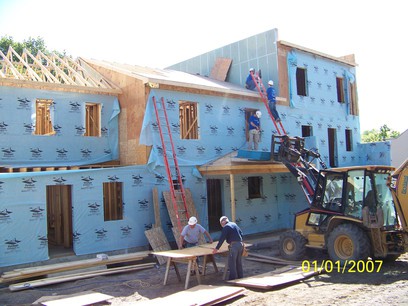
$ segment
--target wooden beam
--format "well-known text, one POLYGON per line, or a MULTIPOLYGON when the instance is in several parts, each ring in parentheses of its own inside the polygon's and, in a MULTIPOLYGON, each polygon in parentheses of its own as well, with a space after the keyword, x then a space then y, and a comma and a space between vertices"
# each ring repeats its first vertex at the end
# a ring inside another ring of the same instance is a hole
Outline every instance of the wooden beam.
POLYGON ((44 279, 35 280, 31 281, 27 281, 20 283, 9 285, 9 291, 19 291, 48 285, 70 281, 88 278, 103 275, 107 275, 132 271, 137 270, 145 269, 154 267, 155 263, 144 263, 144 264, 125 266, 127 267, 121 267, 106 269, 98 271, 94 271, 82 272, 74 274, 61 276, 52 277, 48 277, 44 279))
POLYGON ((235 222, 236 220, 236 215, 235 198, 235 187, 234 176, 231 172, 230 177, 230 184, 231 202, 231 216, 232 222, 235 222))

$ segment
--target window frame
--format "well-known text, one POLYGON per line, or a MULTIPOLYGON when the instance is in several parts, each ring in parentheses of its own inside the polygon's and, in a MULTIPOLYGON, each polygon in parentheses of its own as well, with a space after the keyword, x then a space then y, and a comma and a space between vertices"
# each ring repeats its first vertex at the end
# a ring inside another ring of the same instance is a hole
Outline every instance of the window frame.
POLYGON ((49 99, 43 99, 37 98, 35 104, 35 128, 33 132, 34 135, 51 136, 56 133, 53 126, 53 114, 52 107, 55 100, 49 99))
POLYGON ((198 102, 186 101, 179 101, 179 115, 180 135, 180 139, 187 140, 199 140, 198 121, 198 102))
POLYGON ((307 79, 307 70, 306 68, 298 67, 296 69, 296 83, 297 95, 302 96, 308 96, 307 79))
POLYGON ((345 93, 344 82, 344 78, 340 77, 336 77, 336 85, 337 97, 337 101, 340 103, 345 103, 345 93))
POLYGON ((346 151, 349 152, 353 151, 353 139, 352 130, 350 129, 345 129, 345 139, 346 147, 346 151))
POLYGON ((255 199, 262 198, 263 196, 263 180, 262 176, 250 176, 247 178, 248 190, 248 199, 255 199))
POLYGON ((103 197, 104 217, 104 221, 110 221, 123 220, 123 182, 103 182, 103 197))
POLYGON ((89 102, 85 102, 85 131, 84 136, 89 137, 100 137, 101 135, 101 107, 100 103, 89 102))

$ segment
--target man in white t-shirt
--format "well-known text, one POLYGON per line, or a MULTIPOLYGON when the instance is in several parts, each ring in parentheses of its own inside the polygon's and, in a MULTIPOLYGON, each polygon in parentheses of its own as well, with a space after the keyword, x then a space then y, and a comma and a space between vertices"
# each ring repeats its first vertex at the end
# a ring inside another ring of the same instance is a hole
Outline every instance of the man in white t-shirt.
POLYGON ((181 233, 180 241, 180 245, 179 247, 180 249, 194 246, 198 245, 200 235, 204 233, 206 237, 207 236, 209 243, 212 243, 213 241, 209 233, 199 224, 198 225, 197 218, 193 216, 189 218, 188 224, 183 229, 181 233))

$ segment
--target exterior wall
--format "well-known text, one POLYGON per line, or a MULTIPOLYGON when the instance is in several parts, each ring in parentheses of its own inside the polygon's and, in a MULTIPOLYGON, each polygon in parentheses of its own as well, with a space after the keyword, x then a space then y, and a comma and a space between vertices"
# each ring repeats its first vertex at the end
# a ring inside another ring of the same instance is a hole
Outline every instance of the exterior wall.
POLYGON ((213 66, 217 57, 223 57, 232 59, 232 64, 228 75, 227 82, 243 86, 245 85, 245 81, 251 67, 257 70, 261 69, 263 80, 274 80, 276 88, 279 88, 278 70, 277 63, 277 40, 278 32, 276 28, 247 38, 222 47, 168 67, 168 69, 172 69, 187 72, 193 74, 197 74, 209 76, 213 66))
POLYGON ((149 149, 139 144, 139 137, 142 125, 146 103, 146 96, 150 90, 143 84, 143 82, 133 77, 95 65, 92 65, 93 68, 121 88, 122 92, 118 97, 120 102, 121 112, 119 115, 119 139, 120 161, 121 165, 138 165, 145 164, 147 161, 149 153, 149 149))
POLYGON ((118 158, 118 115, 120 111, 117 98, 113 96, 68 92, 0 86, 0 137, 1 143, 0 164, 13 167, 58 166, 74 166, 111 161, 118 158), (52 99, 51 116, 55 134, 51 136, 33 134, 35 129, 36 99, 52 99), (85 130, 85 106, 86 102, 101 103, 101 137, 83 137, 85 130))
MULTIPOLYGON (((296 50, 292 50, 287 57, 288 62, 289 92, 290 109, 285 108, 283 115, 288 120, 296 122, 299 127, 303 125, 312 126, 312 135, 317 137, 317 147, 325 163, 329 166, 329 148, 328 129, 332 128, 336 130, 336 151, 337 166, 345 166, 356 165, 359 163, 357 145, 360 141, 360 135, 359 116, 354 116, 349 114, 349 99, 346 92, 346 102, 340 103, 337 98, 336 76, 343 77, 345 85, 355 80, 355 73, 354 68, 349 66, 296 50), (306 69, 307 91, 307 96, 301 96, 297 94, 296 73, 296 68, 301 68, 306 69), (345 130, 348 129, 352 131, 352 151, 346 151, 346 147, 345 130)), ((300 130, 291 135, 302 135, 300 130)))
MULTIPOLYGON (((248 235, 258 233, 292 228, 294 224, 295 214, 301 210, 307 208, 308 204, 302 191, 295 178, 289 173, 274 173, 270 174, 234 175, 235 196, 236 222, 243 231, 244 235, 248 235), (249 176, 260 176, 262 180, 263 197, 255 199, 248 199, 248 185, 247 181, 249 176)), ((231 201, 230 178, 225 176, 210 176, 206 179, 223 179, 223 215, 231 216, 231 201)))
POLYGON ((391 146, 391 165, 397 168, 408 158, 408 130, 407 130, 401 134, 398 138, 390 140, 391 146))
MULTIPOLYGON (((63 185, 72 185, 72 201, 73 249, 76 255, 90 254, 136 247, 143 247, 149 245, 143 231, 150 228, 154 222, 154 216, 152 188, 156 187, 160 195, 169 189, 164 167, 157 167, 153 173, 145 166, 131 166, 106 169, 58 171, 0 174, 0 230, 2 237, 0 244, 0 266, 7 266, 44 260, 49 259, 47 236, 47 205, 46 186, 63 185), (123 203, 124 207, 123 220, 111 221, 104 221, 103 182, 123 182, 123 203)), ((205 194, 202 182, 192 175, 191 169, 182 168, 185 179, 185 187, 192 190, 193 198, 202 224, 206 225, 205 194)), ((167 209, 161 197, 160 211, 164 232, 172 239, 171 227, 167 209)))

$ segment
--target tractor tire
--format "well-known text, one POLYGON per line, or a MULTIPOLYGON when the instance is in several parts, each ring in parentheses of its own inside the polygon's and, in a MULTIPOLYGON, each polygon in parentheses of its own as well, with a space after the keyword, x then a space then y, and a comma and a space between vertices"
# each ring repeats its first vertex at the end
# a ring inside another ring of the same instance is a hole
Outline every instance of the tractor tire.
POLYGON ((362 229, 355 225, 345 223, 347 224, 341 224, 333 229, 331 233, 329 233, 327 246, 330 259, 334 262, 338 261, 342 265, 346 264, 346 262, 352 260, 356 261, 361 260, 366 260, 370 256, 370 252, 371 248, 370 241, 366 233, 362 229))
POLYGON ((279 248, 280 253, 282 257, 287 260, 299 260, 304 258, 306 251, 306 245, 307 241, 305 237, 295 230, 291 230, 283 233, 280 237, 279 248))

